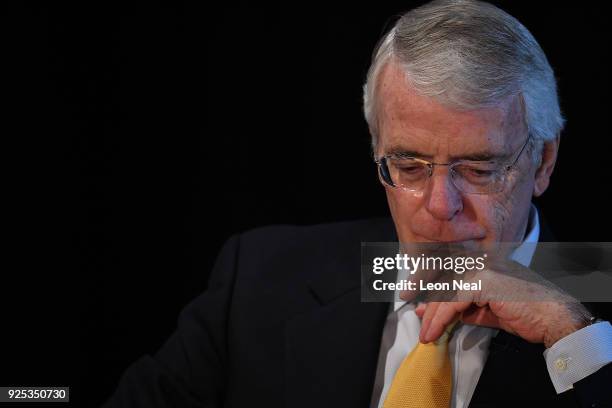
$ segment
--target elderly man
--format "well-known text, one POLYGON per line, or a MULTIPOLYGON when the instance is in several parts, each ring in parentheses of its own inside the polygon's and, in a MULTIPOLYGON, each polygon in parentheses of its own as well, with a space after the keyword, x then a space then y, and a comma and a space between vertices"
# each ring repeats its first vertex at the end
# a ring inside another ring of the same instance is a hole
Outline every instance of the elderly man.
POLYGON ((500 242, 534 243, 551 239, 530 200, 546 191, 556 160, 563 120, 560 112, 554 75, 541 48, 524 26, 503 11, 485 2, 467 1, 435 1, 404 14, 377 47, 364 89, 364 111, 371 133, 377 169, 385 189, 392 218, 306 227, 268 227, 231 237, 220 253, 207 290, 182 313, 177 331, 156 355, 144 357, 128 369, 108 406, 180 407, 390 407, 607 406, 612 403, 612 325, 595 317, 579 302, 559 296, 559 302, 514 302, 509 306, 497 302, 363 303, 360 298, 360 242, 459 242, 473 249, 500 242), (426 351, 430 346, 444 353, 426 351))

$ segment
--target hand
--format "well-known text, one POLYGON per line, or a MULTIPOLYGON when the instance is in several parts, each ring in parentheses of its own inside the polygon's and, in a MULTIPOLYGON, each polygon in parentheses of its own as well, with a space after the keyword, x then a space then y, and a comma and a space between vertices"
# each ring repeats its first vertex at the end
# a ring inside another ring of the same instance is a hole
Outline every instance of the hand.
POLYGON ((451 322, 458 318, 464 323, 501 329, 534 343, 542 343, 548 348, 562 338, 585 326, 588 322, 589 313, 584 306, 532 271, 513 262, 506 261, 495 265, 495 270, 491 269, 461 278, 465 281, 481 280, 482 291, 463 291, 455 294, 454 298, 461 300, 421 303, 416 310, 417 315, 422 318, 422 326, 420 334, 420 341, 425 343, 437 340, 451 322))

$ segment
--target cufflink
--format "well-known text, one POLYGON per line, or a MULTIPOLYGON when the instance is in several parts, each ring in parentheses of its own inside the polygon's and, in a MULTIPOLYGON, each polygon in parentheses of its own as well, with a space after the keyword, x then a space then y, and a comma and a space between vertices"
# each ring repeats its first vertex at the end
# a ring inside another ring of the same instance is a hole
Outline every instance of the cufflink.
POLYGON ((555 366, 556 370, 562 372, 566 370, 567 368, 567 363, 568 359, 566 358, 559 358, 555 360, 555 366))

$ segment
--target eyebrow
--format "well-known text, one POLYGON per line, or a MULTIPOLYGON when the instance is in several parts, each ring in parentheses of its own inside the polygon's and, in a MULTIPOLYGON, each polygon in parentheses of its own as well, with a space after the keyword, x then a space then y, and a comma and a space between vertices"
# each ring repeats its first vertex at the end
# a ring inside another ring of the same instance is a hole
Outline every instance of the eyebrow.
POLYGON ((404 157, 412 157, 426 159, 433 159, 433 156, 414 150, 408 150, 403 148, 399 148, 395 147, 397 148, 392 148, 385 154, 390 155, 404 157))
MULTIPOLYGON (((450 157, 451 161, 465 160, 468 161, 492 161, 509 158, 509 154, 489 151, 484 149, 483 151, 454 156, 450 157)), ((402 157, 412 157, 430 160, 434 157, 416 150, 411 150, 399 147, 392 147, 387 154, 402 157)))

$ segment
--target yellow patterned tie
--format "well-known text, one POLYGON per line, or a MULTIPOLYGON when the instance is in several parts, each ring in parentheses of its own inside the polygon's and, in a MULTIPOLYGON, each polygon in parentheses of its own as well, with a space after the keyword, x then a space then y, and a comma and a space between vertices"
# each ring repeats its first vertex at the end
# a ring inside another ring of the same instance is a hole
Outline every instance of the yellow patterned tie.
POLYGON ((396 373, 384 403, 383 408, 450 408, 452 385, 452 375, 451 364, 448 351, 448 343, 451 331, 455 324, 449 325, 443 335, 435 342, 424 344, 419 342, 403 361, 396 373))

